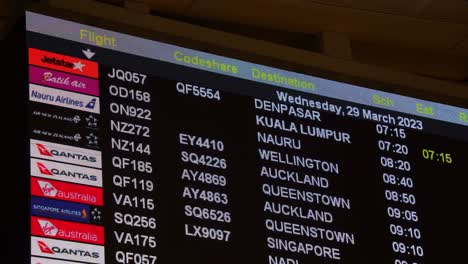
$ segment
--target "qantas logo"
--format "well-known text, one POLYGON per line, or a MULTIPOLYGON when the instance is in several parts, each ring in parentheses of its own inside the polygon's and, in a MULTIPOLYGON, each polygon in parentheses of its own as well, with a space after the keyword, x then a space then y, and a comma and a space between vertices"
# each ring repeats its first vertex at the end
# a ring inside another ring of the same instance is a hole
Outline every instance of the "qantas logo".
POLYGON ((45 160, 31 158, 31 175, 33 176, 75 183, 89 185, 98 187, 102 187, 102 170, 68 164, 61 163, 45 160))
MULTIPOLYGON (((48 257, 46 258, 56 259, 56 261, 51 261, 51 263, 70 263, 68 261, 75 261, 100 264, 105 263, 105 258, 104 247, 99 245, 68 241, 49 238, 43 238, 35 236, 31 236, 31 255, 39 257, 48 257)), ((45 263, 50 263, 46 261, 45 263)))
POLYGON ((86 155, 84 155, 80 153, 75 153, 68 151, 64 150, 52 149, 50 152, 44 145, 40 144, 36 144, 38 150, 41 155, 50 157, 57 156, 58 156, 75 159, 84 160, 91 162, 96 162, 96 158, 92 156, 86 155))
MULTIPOLYGON (((48 175, 53 176, 54 174, 43 164, 39 162, 36 163, 39 170, 41 174, 46 175, 48 175)), ((38 145, 40 145, 39 143, 38 145)))
POLYGON ((55 246, 51 248, 44 242, 42 241, 38 241, 38 246, 40 249, 42 253, 51 254, 59 253, 63 254, 76 256, 85 257, 99 258, 99 254, 98 252, 94 252, 77 249, 55 246))
POLYGON ((38 150, 41 155, 48 156, 52 157, 53 156, 45 146, 41 144, 36 144, 38 150))
MULTIPOLYGON (((85 149, 72 146, 48 142, 37 140, 31 139, 31 156, 39 158, 61 162, 72 163, 72 164, 88 166, 97 168, 101 168, 101 152, 99 151, 89 149, 85 149)), ((42 167, 41 172, 45 172, 47 168, 42 167)), ((55 173, 50 168, 49 166, 49 172, 55 173)))
POLYGON ((54 253, 45 242, 41 241, 38 241, 37 243, 39 248, 42 253, 50 254, 54 254, 54 253))
POLYGON ((55 175, 65 176, 79 179, 83 179, 91 181, 97 181, 97 176, 95 175, 89 175, 85 173, 83 173, 71 171, 62 170, 57 168, 53 168, 50 170, 42 163, 40 162, 36 162, 37 166, 41 174, 46 175, 54 176, 55 175))

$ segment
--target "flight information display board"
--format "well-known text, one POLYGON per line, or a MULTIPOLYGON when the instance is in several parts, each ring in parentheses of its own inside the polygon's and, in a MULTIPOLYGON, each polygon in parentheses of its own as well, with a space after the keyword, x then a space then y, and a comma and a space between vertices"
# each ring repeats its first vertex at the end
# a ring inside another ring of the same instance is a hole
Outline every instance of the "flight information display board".
POLYGON ((465 215, 468 182, 464 168, 468 159, 468 109, 413 98, 292 72, 145 39, 31 12, 26 13, 29 90, 30 198, 31 264, 112 263, 160 264, 181 263, 227 264, 242 263, 295 264, 331 263, 431 264, 467 262, 465 243, 459 243, 468 235, 465 215))

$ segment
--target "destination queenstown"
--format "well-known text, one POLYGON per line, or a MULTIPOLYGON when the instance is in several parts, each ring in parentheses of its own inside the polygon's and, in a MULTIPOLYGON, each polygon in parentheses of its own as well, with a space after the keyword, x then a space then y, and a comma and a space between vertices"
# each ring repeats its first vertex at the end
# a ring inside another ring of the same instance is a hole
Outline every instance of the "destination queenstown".
POLYGON ((290 132, 302 135, 336 141, 342 143, 351 144, 351 135, 348 133, 329 129, 312 126, 294 122, 295 121, 288 121, 271 117, 256 115, 256 122, 257 126, 275 129, 287 132, 290 132))
POLYGON ((274 202, 265 201, 264 206, 264 212, 269 213, 275 215, 279 215, 291 217, 298 219, 302 219, 315 222, 329 223, 333 223, 334 219, 333 214, 327 211, 317 210, 309 208, 302 206, 297 206, 286 204, 274 202))
POLYGON ((311 175, 304 173, 300 173, 296 171, 282 169, 265 166, 262 166, 260 172, 260 176, 267 178, 272 179, 304 185, 313 187, 317 187, 327 189, 330 187, 330 181, 328 178, 311 175))
POLYGON ((275 197, 304 202, 321 205, 351 210, 351 200, 347 198, 340 197, 303 190, 270 184, 262 184, 262 190, 264 194, 270 197, 275 197))
POLYGON ((255 109, 262 110, 268 112, 272 112, 282 114, 286 114, 289 116, 300 118, 313 121, 322 122, 321 117, 319 112, 312 110, 294 106, 259 99, 255 99, 255 109))
POLYGON ((339 165, 336 163, 330 162, 302 156, 286 153, 279 152, 271 150, 262 149, 258 149, 258 153, 261 159, 267 161, 300 167, 335 174, 339 174, 339 165))
POLYGON ((291 235, 317 239, 325 241, 337 242, 343 244, 355 245, 355 238, 354 234, 350 233, 337 231, 328 229, 305 225, 270 219, 265 219, 265 225, 266 229, 272 232, 277 233, 282 233, 291 235))

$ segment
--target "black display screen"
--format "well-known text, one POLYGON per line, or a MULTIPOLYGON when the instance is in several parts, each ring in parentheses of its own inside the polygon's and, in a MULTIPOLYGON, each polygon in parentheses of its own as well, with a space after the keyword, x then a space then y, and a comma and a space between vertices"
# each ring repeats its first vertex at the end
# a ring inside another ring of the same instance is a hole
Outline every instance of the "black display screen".
POLYGON ((421 264, 462 263, 467 261, 463 239, 468 235, 464 210, 468 201, 466 189, 468 184, 464 166, 468 158, 468 109, 418 99, 300 74, 184 48, 33 13, 26 12, 28 46, 30 155, 26 157, 30 162, 31 263, 135 263, 139 264, 170 263, 257 263, 280 264, 343 263, 421 264))

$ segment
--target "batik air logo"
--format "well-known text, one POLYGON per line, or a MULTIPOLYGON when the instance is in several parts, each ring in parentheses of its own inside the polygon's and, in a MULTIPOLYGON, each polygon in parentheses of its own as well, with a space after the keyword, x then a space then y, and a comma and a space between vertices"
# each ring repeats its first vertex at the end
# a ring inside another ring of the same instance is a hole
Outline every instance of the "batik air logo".
POLYGON ((102 187, 102 174, 101 170, 93 169, 85 167, 77 166, 66 164, 43 160, 31 158, 31 174, 32 176, 45 178, 57 180, 88 185, 99 187, 102 187))
POLYGON ((85 76, 90 77, 97 79, 98 77, 98 64, 95 62, 83 59, 68 56, 61 54, 46 51, 32 48, 29 48, 29 63, 33 65, 51 69, 85 76))
POLYGON ((66 261, 76 261, 91 263, 98 263, 100 264, 105 263, 104 254, 104 247, 96 245, 60 240, 48 238, 43 238, 32 236, 31 239, 31 255, 38 256, 31 259, 38 259, 38 257, 47 257, 47 262, 38 262, 45 264, 54 264, 58 263, 63 264, 72 263, 66 261), (55 262, 54 259, 58 259, 55 262))
MULTIPOLYGON (((35 157, 49 160, 69 163, 97 168, 101 168, 101 152, 99 151, 92 150, 75 147, 54 143, 31 139, 31 156, 35 157)), ((42 167, 44 173, 46 170, 42 167)))
POLYGON ((40 218, 36 217, 32 217, 31 230, 34 235, 44 236, 57 238, 66 240, 89 243, 98 244, 104 244, 104 229, 102 226, 98 226, 86 224, 57 220, 40 218))

